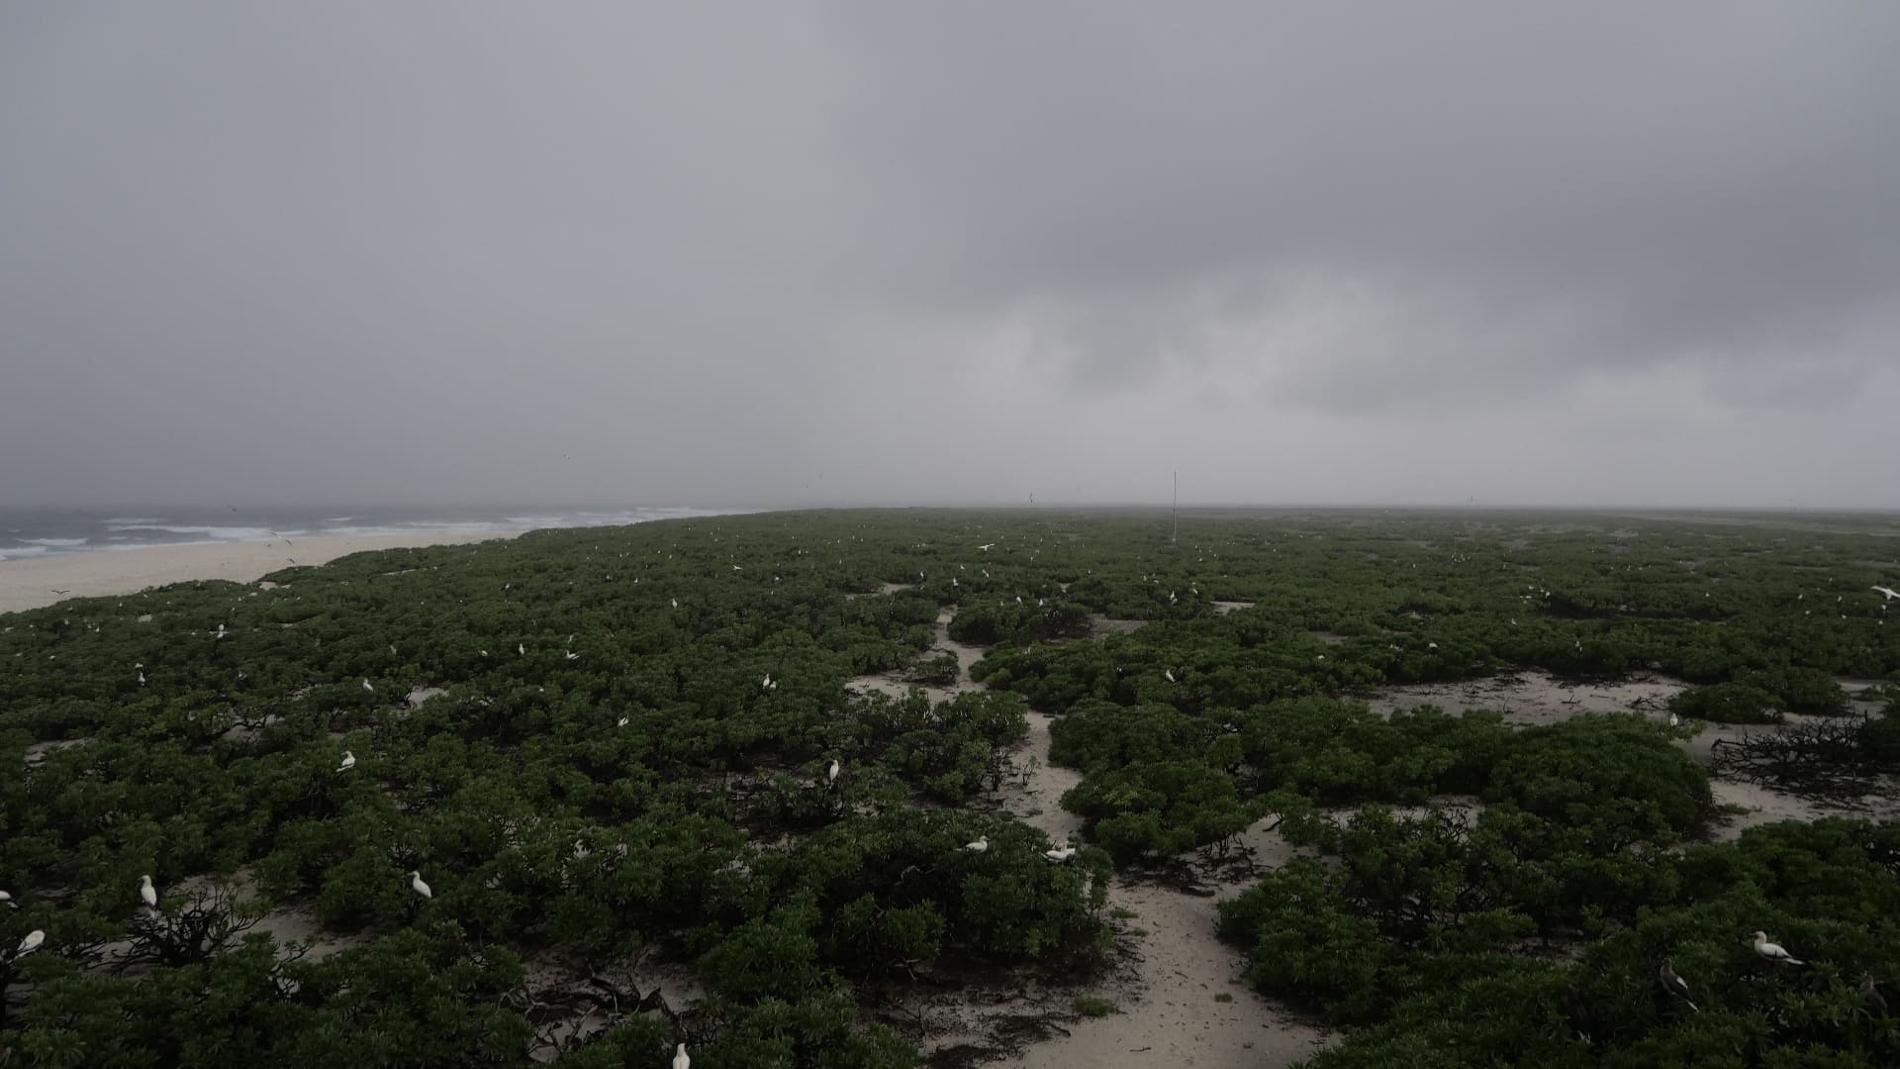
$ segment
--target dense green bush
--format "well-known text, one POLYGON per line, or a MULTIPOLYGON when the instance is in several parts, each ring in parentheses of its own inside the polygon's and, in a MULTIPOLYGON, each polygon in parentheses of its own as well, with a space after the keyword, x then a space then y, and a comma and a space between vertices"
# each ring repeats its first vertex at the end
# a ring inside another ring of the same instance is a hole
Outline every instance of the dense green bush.
MULTIPOLYGON (((190 583, 0 617, 0 764, 26 772, 0 778, 0 883, 22 906, 0 912, 0 952, 33 927, 49 933, 39 954, 0 964, 1 1044, 45 1065, 458 1064, 521 1060, 535 1028, 522 987, 556 966, 581 971, 655 958, 695 971, 713 993, 674 1020, 619 1009, 606 1031, 563 1054, 577 1064, 657 1064, 684 1038, 702 1065, 909 1065, 909 1043, 864 1021, 886 988, 975 971, 1087 970, 1103 958, 1109 856, 1144 864, 1215 844, 1269 812, 1327 861, 1292 865, 1235 906, 1225 926, 1266 986, 1372 1028, 1324 1058, 1355 1064, 1471 1064, 1494 1054, 1558 1063, 1657 1064, 1713 1042, 1770 1065, 1838 1055, 1894 1064, 1889 1033, 1854 1016, 1855 969, 1890 975, 1891 859, 1844 832, 1687 849, 1709 797, 1664 733, 1621 721, 1517 732, 1496 715, 1374 714, 1343 697, 1388 683, 1464 679, 1518 666, 1586 680, 1640 669, 1759 690, 1790 711, 1839 712, 1838 676, 1881 677, 1900 669, 1900 628, 1883 624, 1872 585, 1892 548, 1875 522, 1845 517, 1790 538, 1759 524, 1539 515, 1188 514, 1175 541, 1150 516, 917 511, 729 517, 351 556, 321 568, 286 567, 265 584, 190 583), (141 872, 169 890, 201 877, 248 884, 351 947, 319 962, 253 943, 121 976, 96 966, 130 931, 141 872), (1053 759, 1085 773, 1070 797, 1096 842, 1065 867, 1043 861, 1044 837, 1014 820, 959 810, 998 780, 1029 705, 1054 715, 1053 759), (955 659, 929 654, 943 609, 953 636, 991 646, 972 672, 991 692, 956 702, 852 696, 845 682, 868 673, 947 683, 955 659), (1762 925, 1821 960, 1804 988, 1771 987, 1738 939, 1762 925), (1479 816, 1323 818, 1326 805, 1421 802, 1448 794, 1483 799, 1479 816), (1723 1009, 1685 1020, 1652 980, 1665 947, 1723 1009), (408 890, 413 868, 435 887, 428 902, 408 890)), ((1890 717, 1860 731, 1867 753, 1889 750, 1890 717)))
POLYGON ((1696 718, 1719 723, 1742 724, 1766 724, 1780 721, 1776 696, 1766 690, 1740 683, 1722 683, 1686 689, 1670 699, 1669 709, 1684 719, 1696 718))

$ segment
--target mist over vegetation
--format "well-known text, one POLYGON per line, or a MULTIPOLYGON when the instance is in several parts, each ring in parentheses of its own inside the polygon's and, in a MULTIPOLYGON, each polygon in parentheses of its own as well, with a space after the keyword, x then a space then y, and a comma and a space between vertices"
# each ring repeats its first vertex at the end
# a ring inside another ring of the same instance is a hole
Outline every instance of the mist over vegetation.
POLYGON ((662 1065, 684 1041, 698 1066, 908 1066, 930 1046, 901 1012, 908 994, 990 980, 1090 984, 1131 938, 1104 907, 1110 879, 1173 879, 1185 864, 1246 862, 1242 832, 1273 825, 1295 853, 1222 908, 1219 932, 1244 959, 1249 984, 1343 1033, 1314 1066, 1876 1066, 1900 1063, 1900 1029, 1862 981, 1900 979, 1900 830, 1853 811, 1900 770, 1900 606, 1870 588, 1900 576, 1895 524, 1865 517, 1612 517, 1568 514, 1190 513, 1171 542, 1165 514, 917 511, 772 513, 531 534, 511 541, 362 554, 244 584, 202 582, 0 616, 0 768, 0 841, 0 1039, 13 1064, 37 1066, 416 1065, 662 1065), (1502 710, 1372 712, 1360 699, 1389 684, 1458 680, 1531 669, 1578 681, 1657 673, 1689 683, 1669 709, 1524 726, 1502 710), (1721 813, 1689 741, 1709 721, 1838 728, 1824 739, 1764 736, 1762 780, 1842 808, 1839 819, 1751 828, 1734 843, 1708 841, 1721 813), (1082 775, 1061 804, 1083 819, 1084 847, 1066 864, 1044 858, 1053 842, 995 800, 1033 709, 1051 715, 1049 760, 1082 775), (874 673, 936 685, 958 677, 956 657, 931 649, 942 610, 952 638, 986 647, 972 694, 895 696, 846 685, 874 673), (1760 929, 1807 964, 1765 961, 1748 941, 1760 929), (1657 982, 1665 960, 1688 982, 1687 997, 1657 982), (157 911, 139 905, 143 874, 162 892, 157 911), (1851 702, 1838 677, 1875 682, 1851 702))

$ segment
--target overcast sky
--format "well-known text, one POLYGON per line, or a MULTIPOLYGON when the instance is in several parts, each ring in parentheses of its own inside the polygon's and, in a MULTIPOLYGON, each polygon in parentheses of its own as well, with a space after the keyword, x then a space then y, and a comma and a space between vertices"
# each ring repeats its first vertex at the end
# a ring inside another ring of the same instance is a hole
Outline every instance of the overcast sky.
POLYGON ((1175 468, 1185 502, 1715 505, 1900 507, 1900 3, 1034 3, 1030 4, 214 3, 0 5, 0 503, 110 506, 122 503, 706 504, 1165 502, 1175 468))

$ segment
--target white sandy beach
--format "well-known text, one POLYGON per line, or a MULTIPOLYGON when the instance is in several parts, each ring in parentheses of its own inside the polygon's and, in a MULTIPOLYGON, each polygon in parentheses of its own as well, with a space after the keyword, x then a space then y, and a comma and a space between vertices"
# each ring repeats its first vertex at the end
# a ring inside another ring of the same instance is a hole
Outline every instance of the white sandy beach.
POLYGON ((0 612, 13 612, 52 604, 67 598, 134 593, 145 588, 179 582, 211 579, 248 582, 290 565, 316 565, 360 551, 470 542, 516 537, 518 530, 380 535, 315 535, 287 544, 282 538, 270 541, 202 543, 93 551, 0 562, 0 612))

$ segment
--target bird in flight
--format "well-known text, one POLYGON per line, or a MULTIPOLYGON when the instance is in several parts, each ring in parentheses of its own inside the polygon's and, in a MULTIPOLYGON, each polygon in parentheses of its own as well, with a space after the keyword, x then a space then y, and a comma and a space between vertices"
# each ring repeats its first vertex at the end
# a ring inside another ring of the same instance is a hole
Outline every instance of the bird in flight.
POLYGON ((1882 593, 1887 600, 1891 600, 1900 598, 1900 591, 1885 586, 1875 585, 1871 589, 1882 593))
POLYGON ((70 593, 70 589, 50 589, 50 592, 56 595, 64 596, 70 593))
POLYGON ((980 551, 987 552, 993 548, 996 543, 989 543, 987 544, 983 544, 976 547, 980 551))

